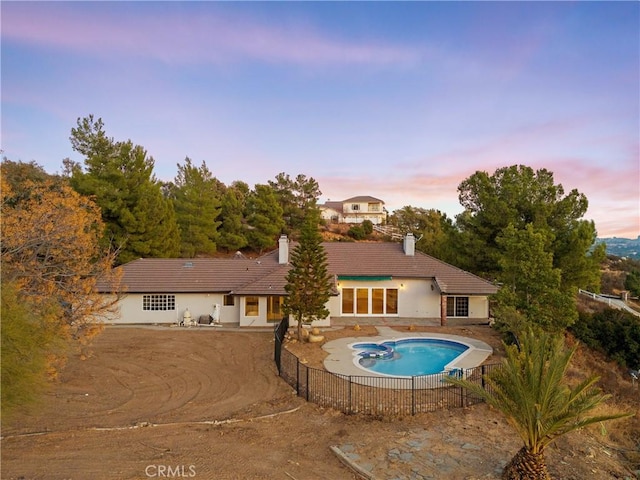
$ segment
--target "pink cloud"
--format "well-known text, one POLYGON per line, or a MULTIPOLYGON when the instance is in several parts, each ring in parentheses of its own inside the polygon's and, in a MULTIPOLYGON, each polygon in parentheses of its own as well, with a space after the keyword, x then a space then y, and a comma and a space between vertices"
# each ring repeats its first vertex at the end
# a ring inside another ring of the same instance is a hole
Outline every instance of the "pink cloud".
POLYGON ((379 43, 354 42, 333 38, 306 25, 267 26, 244 17, 217 14, 196 9, 189 12, 182 10, 163 11, 155 10, 145 13, 140 9, 128 14, 126 9, 118 9, 117 2, 108 9, 98 7, 90 12, 84 9, 52 4, 36 4, 22 3, 3 8, 3 38, 49 47, 60 48, 93 55, 141 55, 172 63, 205 62, 223 64, 248 59, 276 63, 288 63, 305 65, 352 64, 388 65, 413 63, 419 59, 418 51, 379 43))

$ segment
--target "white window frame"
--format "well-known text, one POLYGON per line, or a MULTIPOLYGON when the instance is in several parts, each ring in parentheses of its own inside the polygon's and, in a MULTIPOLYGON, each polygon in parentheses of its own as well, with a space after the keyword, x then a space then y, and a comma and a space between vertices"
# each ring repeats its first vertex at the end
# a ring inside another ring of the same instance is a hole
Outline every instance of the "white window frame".
POLYGON ((341 316, 399 316, 399 288, 395 287, 383 287, 367 286, 365 287, 357 286, 347 287, 342 288, 340 298, 340 308, 341 316), (372 313, 373 309, 373 290, 383 290, 383 313, 372 313), (343 309, 343 297, 342 297, 344 290, 353 290, 353 312, 344 312, 343 309), (367 313, 358 313, 358 290, 367 290, 367 313), (388 291, 391 290, 396 291, 396 312, 392 313, 388 312, 388 291))
POLYGON ((176 310, 175 294, 144 294, 142 297, 142 311, 172 311, 176 310))
POLYGON ((456 318, 469 318, 469 296, 447 296, 447 317, 456 318), (453 304, 451 309, 453 314, 450 314, 450 298, 453 304))

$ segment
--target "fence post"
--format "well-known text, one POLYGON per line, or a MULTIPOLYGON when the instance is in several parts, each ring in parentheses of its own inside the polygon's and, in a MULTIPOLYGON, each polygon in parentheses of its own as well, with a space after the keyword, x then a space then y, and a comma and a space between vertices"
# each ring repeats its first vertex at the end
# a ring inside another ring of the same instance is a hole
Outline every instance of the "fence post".
POLYGON ((416 413, 415 386, 415 376, 412 376, 411 379, 412 400, 411 410, 411 414, 413 417, 416 413))
POLYGON ((296 392, 299 397, 300 393, 300 383, 299 378, 300 362, 298 358, 296 356, 296 392))
POLYGON ((307 365, 306 370, 306 401, 309 401, 309 392, 310 388, 309 381, 309 368, 307 365))
POLYGON ((481 368, 481 385, 483 390, 487 389, 486 388, 485 381, 485 365, 482 365, 481 368))
POLYGON ((348 377, 348 412, 349 414, 353 413, 352 402, 352 391, 351 393, 352 379, 350 374, 348 377))

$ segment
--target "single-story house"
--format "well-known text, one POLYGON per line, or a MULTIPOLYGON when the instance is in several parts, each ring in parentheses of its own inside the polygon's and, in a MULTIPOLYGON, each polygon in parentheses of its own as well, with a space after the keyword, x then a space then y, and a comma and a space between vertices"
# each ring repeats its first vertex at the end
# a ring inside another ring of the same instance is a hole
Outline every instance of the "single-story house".
MULTIPOLYGON (((279 240, 279 248, 258 258, 138 259, 122 266, 125 296, 119 301, 119 313, 110 320, 119 323, 179 323, 186 313, 196 320, 202 315, 211 317, 223 325, 256 326, 272 326, 283 317, 283 305, 291 244, 284 234, 279 240)), ((444 326, 448 318, 489 319, 489 296, 498 292, 495 285, 472 274, 415 250, 415 237, 407 233, 402 244, 389 242, 380 243, 328 242, 323 243, 328 259, 328 269, 334 280, 334 294, 326 304, 331 315, 313 325, 329 327, 332 318, 349 317, 383 317, 407 319, 416 324, 422 319, 439 319, 444 326)))
POLYGON ((341 201, 329 201, 319 206, 321 213, 321 217, 325 220, 340 223, 361 224, 364 220, 369 220, 375 225, 382 224, 385 219, 384 201, 371 196, 357 196, 341 201))

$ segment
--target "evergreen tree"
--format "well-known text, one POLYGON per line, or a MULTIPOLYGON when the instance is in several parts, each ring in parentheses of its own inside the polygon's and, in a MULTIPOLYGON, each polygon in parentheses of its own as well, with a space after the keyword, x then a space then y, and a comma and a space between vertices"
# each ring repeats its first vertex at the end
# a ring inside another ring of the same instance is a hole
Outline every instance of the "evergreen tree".
POLYGON ((244 218, 244 212, 246 205, 245 196, 242 186, 235 181, 225 192, 222 198, 220 218, 221 224, 218 245, 222 248, 228 251, 235 251, 247 246, 246 229, 243 222, 244 218))
POLYGON ((322 237, 318 230, 319 216, 317 211, 311 211, 305 219, 298 244, 293 250, 290 263, 291 267, 286 277, 287 281, 285 289, 288 295, 284 302, 284 309, 285 313, 292 315, 298 323, 297 331, 299 340, 302 340, 302 324, 326 318, 329 314, 326 304, 331 296, 332 286, 332 279, 328 272, 327 256, 322 243, 322 237))
POLYGON ((571 325, 577 318, 574 296, 578 288, 596 288, 600 283, 600 263, 604 257, 604 249, 600 247, 592 248, 596 239, 594 222, 581 220, 588 206, 587 198, 575 189, 565 196, 563 186, 554 183, 553 174, 545 169, 535 170, 519 165, 499 169, 491 176, 485 172, 477 172, 459 185, 459 198, 466 211, 457 216, 458 233, 451 238, 460 252, 459 266, 484 277, 504 283, 505 287, 497 296, 496 318, 511 328, 516 328, 512 320, 523 316, 527 320, 554 331, 571 325))
POLYGON ((283 172, 277 175, 275 181, 269 181, 268 184, 273 190, 279 203, 282 208, 285 225, 285 232, 289 234, 295 233, 301 228, 307 211, 311 208, 316 208, 318 200, 321 194, 317 181, 311 177, 307 178, 306 175, 298 174, 294 180, 287 174, 283 172))
POLYGON ((211 174, 204 161, 199 168, 195 167, 187 156, 184 165, 178 164, 178 173, 170 191, 175 207, 177 222, 180 230, 181 242, 181 256, 192 258, 200 254, 210 255, 216 252, 216 243, 219 237, 218 229, 220 222, 216 220, 221 211, 220 207, 223 185, 211 174))
POLYGON ((575 322, 578 316, 575 301, 575 292, 571 289, 562 289, 561 284, 561 271, 553 266, 552 253, 545 251, 545 246, 548 242, 543 232, 536 232, 530 223, 525 229, 517 230, 511 225, 507 227, 496 241, 504 253, 500 260, 501 271, 499 279, 503 286, 497 295, 498 305, 495 315, 501 328, 518 332, 522 325, 513 325, 503 311, 512 308, 524 315, 528 320, 549 331, 561 331, 575 322))
POLYGON ((563 186, 554 183, 553 174, 546 169, 534 170, 521 164, 498 169, 493 175, 479 171, 461 183, 458 188, 460 203, 466 210, 456 217, 456 225, 461 234, 457 239, 457 248, 462 254, 460 267, 487 278, 494 279, 500 275, 500 261, 504 253, 496 241, 509 225, 518 230, 524 230, 530 223, 537 232, 544 232, 545 241, 544 250, 552 255, 553 267, 561 270, 561 282, 563 290, 573 287, 585 288, 599 284, 599 265, 604 253, 602 249, 591 250, 596 238, 594 222, 582 220, 588 206, 587 198, 575 189, 565 196, 563 186))
POLYGON ((626 275, 624 283, 624 287, 634 296, 640 296, 640 271, 636 270, 631 270, 626 275))
POLYGON ((70 140, 74 149, 85 156, 85 172, 79 164, 67 163, 67 170, 71 177, 71 184, 76 191, 84 195, 92 196, 100 207, 105 225, 105 240, 116 244, 120 249, 117 261, 122 264, 141 257, 175 257, 179 255, 179 232, 172 203, 162 195, 161 187, 153 175, 154 161, 141 146, 135 145, 130 141, 118 142, 106 136, 101 119, 95 120, 92 116, 77 120, 77 128, 72 129, 70 140))
POLYGON ((448 218, 446 214, 434 209, 428 209, 406 206, 398 210, 394 211, 390 219, 390 224, 394 225, 402 234, 413 233, 417 240, 416 249, 422 252, 447 262, 457 265, 456 250, 452 246, 455 242, 455 230, 452 220, 448 218))
POLYGON ((282 218, 282 210, 271 187, 264 185, 256 184, 249 197, 247 203, 247 220, 250 228, 248 229, 247 238, 249 246, 254 250, 261 253, 266 249, 276 246, 277 239, 284 226, 284 222, 282 218))

